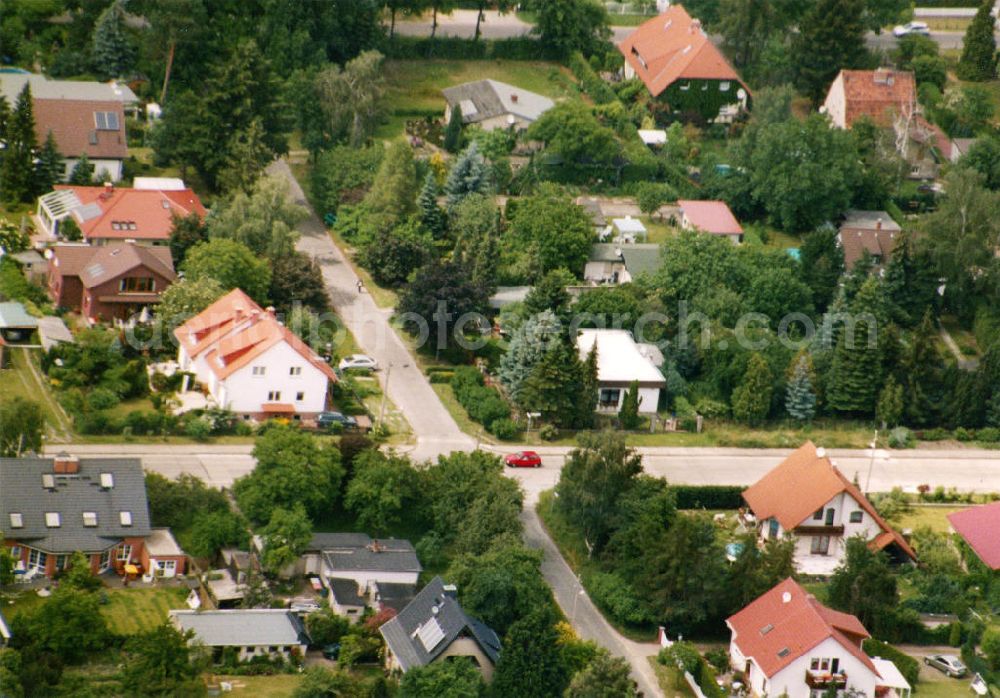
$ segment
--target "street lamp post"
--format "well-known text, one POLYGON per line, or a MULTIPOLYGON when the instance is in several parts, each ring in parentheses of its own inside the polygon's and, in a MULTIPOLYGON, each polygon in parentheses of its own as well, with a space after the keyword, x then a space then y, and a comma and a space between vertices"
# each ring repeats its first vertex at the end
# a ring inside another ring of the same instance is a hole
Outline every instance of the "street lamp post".
POLYGON ((580 582, 579 577, 575 577, 578 589, 574 595, 574 599, 573 610, 571 616, 571 624, 575 623, 577 607, 580 596, 584 595, 585 592, 580 582))
POLYGON ((871 448, 871 454, 864 492, 867 496, 869 492, 870 484, 875 456, 879 431, 877 429, 873 439, 870 444, 871 448))

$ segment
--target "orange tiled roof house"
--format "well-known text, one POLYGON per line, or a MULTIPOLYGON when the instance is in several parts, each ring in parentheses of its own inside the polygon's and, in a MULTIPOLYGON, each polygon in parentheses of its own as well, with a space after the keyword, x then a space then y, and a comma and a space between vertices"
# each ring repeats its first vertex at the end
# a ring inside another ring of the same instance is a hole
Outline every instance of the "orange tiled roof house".
POLYGON ((750 106, 751 91, 703 30, 699 20, 691 18, 681 5, 672 5, 667 11, 637 27, 618 47, 624 58, 624 78, 638 77, 645 85, 651 97, 650 108, 658 122, 668 122, 680 118, 685 120, 728 122, 750 106))
POLYGON ((903 537, 886 523, 860 490, 832 463, 822 448, 818 448, 811 442, 807 442, 745 491, 743 496, 757 520, 759 537, 763 540, 789 535, 795 538, 794 560, 798 569, 805 574, 830 575, 846 555, 847 540, 861 535, 872 550, 885 550, 893 560, 900 562, 916 560, 915 553, 903 537))
POLYGON ((246 419, 265 419, 270 417, 311 418, 326 409, 329 384, 338 381, 333 369, 304 342, 276 319, 271 308, 264 310, 242 291, 236 288, 173 331, 179 343, 178 360, 181 370, 194 373, 197 381, 203 385, 219 407, 230 410, 246 419))

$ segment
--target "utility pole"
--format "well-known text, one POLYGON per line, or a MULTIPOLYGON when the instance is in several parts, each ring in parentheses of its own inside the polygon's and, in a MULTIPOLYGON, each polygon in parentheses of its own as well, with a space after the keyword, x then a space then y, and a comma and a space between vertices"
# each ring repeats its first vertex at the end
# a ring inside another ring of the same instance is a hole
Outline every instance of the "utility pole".
POLYGON ((875 457, 875 453, 879 431, 880 430, 876 429, 873 440, 870 445, 871 447, 871 455, 864 493, 866 497, 869 492, 870 484, 875 457))
POLYGON ((384 416, 386 405, 387 394, 389 386, 389 382, 391 375, 392 363, 388 363, 386 371, 386 375, 380 407, 380 411, 378 423, 378 427, 381 431, 384 421, 384 416))

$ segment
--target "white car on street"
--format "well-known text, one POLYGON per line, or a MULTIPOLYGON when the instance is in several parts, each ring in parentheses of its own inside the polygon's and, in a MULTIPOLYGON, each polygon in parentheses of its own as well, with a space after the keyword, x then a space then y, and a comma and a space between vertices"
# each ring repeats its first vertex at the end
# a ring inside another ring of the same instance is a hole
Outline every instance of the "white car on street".
POLYGON ((355 354, 344 357, 339 363, 339 370, 354 369, 361 369, 376 370, 378 366, 376 360, 369 356, 361 354, 355 354))
POLYGON ((928 24, 926 22, 915 21, 902 25, 894 26, 893 33, 897 38, 909 35, 916 35, 929 36, 930 32, 928 24))

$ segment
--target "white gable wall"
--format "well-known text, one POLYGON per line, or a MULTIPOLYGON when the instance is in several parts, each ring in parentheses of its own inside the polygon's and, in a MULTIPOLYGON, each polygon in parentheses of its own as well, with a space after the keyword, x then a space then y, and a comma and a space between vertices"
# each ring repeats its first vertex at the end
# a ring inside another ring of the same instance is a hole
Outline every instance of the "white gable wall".
POLYGON ((305 357, 282 340, 249 363, 219 382, 219 387, 225 389, 225 399, 218 402, 236 413, 259 413, 263 404, 269 402, 279 402, 293 405, 297 413, 319 413, 325 409, 328 384, 328 378, 305 357), (264 367, 264 375, 253 375, 253 367, 264 367), (269 401, 268 394, 272 391, 280 392, 280 397, 269 401), (299 375, 290 375, 293 367, 301 369, 299 375), (301 400, 296 398, 300 391, 303 395, 301 400))
MULTIPOLYGON (((833 638, 828 638, 775 674, 768 682, 767 689, 768 695, 777 696, 786 693, 789 698, 813 698, 813 696, 824 696, 825 692, 819 689, 811 689, 818 692, 811 696, 806 680, 806 673, 810 668, 812 658, 837 658, 839 662, 839 671, 847 675, 846 687, 861 691, 868 698, 874 698, 876 685, 879 679, 875 673, 833 638)), ((761 671, 755 666, 756 672, 761 671)))
POLYGON ((846 99, 843 75, 841 71, 835 79, 830 88, 821 111, 829 115, 834 126, 842 129, 847 127, 846 120, 846 99))

